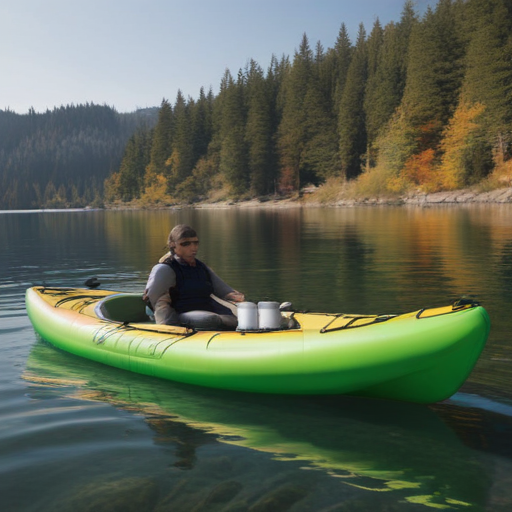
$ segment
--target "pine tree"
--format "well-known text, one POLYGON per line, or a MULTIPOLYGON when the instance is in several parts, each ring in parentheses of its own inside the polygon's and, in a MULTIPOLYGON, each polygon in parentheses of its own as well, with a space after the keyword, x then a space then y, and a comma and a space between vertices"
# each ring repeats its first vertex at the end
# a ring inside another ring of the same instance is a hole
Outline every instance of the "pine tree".
POLYGON ((117 180, 118 184, 117 195, 124 201, 131 201, 132 199, 139 198, 143 190, 145 172, 150 160, 151 136, 150 130, 145 127, 140 127, 128 141, 120 167, 117 180))
POLYGON ((305 99, 305 124, 306 134, 304 147, 302 155, 302 162, 303 176, 308 179, 311 183, 316 184, 328 178, 340 175, 341 170, 338 155, 338 141, 336 129, 336 120, 329 101, 321 87, 317 85, 318 77, 312 77, 305 99))
POLYGON ((201 87, 198 101, 194 103, 193 107, 191 109, 191 121, 193 148, 193 156, 194 162, 196 162, 207 154, 208 146, 211 140, 212 134, 212 98, 213 94, 210 88, 210 96, 206 95, 203 87, 201 87))
POLYGON ((248 192, 249 186, 248 160, 245 134, 246 112, 244 101, 244 92, 245 80, 240 70, 236 83, 229 74, 227 78, 223 96, 222 115, 220 130, 220 170, 233 195, 237 197, 248 192))
POLYGON ((149 186, 153 184, 157 176, 165 176, 166 172, 166 162, 172 153, 173 121, 173 112, 170 104, 165 98, 161 104, 157 123, 154 129, 151 148, 150 158, 150 162, 146 170, 145 182, 145 186, 149 186))
POLYGON ((194 141, 190 111, 195 106, 190 99, 191 107, 187 103, 180 89, 178 91, 177 96, 173 111, 173 124, 171 153, 165 164, 168 187, 170 192, 190 175, 195 164, 194 155, 194 141))
POLYGON ((316 80, 316 86, 320 91, 323 97, 324 97, 330 102, 333 98, 332 86, 334 70, 334 60, 328 58, 323 46, 320 41, 318 41, 315 49, 313 75, 316 80))
POLYGON ((376 65, 371 63, 366 90, 364 106, 366 121, 366 127, 368 139, 368 148, 367 165, 372 165, 376 156, 376 144, 378 136, 384 130, 402 100, 405 84, 407 69, 407 55, 410 35, 412 28, 417 21, 412 4, 412 0, 408 0, 405 4, 400 22, 396 24, 392 22, 385 27, 382 34, 382 44, 378 52, 376 65))
POLYGON ((338 121, 339 145, 339 152, 343 174, 348 178, 352 178, 361 173, 361 159, 365 152, 367 139, 364 114, 364 100, 367 77, 367 56, 366 33, 363 25, 361 23, 355 50, 350 65, 344 90, 340 102, 338 121))
POLYGON ((267 72, 266 79, 269 97, 271 105, 272 123, 272 130, 273 134, 276 134, 282 114, 282 106, 279 101, 279 98, 284 78, 289 71, 289 63, 288 59, 283 59, 281 62, 273 55, 267 72))
POLYGON ((372 30, 366 42, 367 54, 367 77, 369 81, 374 77, 377 72, 380 56, 381 49, 384 41, 384 30, 378 18, 377 18, 374 23, 372 30))
POLYGON ((326 67, 329 62, 321 44, 317 42, 313 68, 304 102, 305 116, 305 143, 302 158, 303 176, 308 178, 311 183, 316 184, 320 181, 339 174, 338 146, 336 119, 333 109, 333 101, 331 88, 332 80, 332 74, 334 70, 326 67))
MULTIPOLYGON (((367 43, 368 59, 368 68, 367 79, 364 102, 364 109, 368 144, 367 157, 367 167, 371 162, 371 153, 370 148, 384 122, 387 121, 386 114, 391 115, 383 112, 384 108, 379 100, 381 100, 383 94, 389 94, 391 91, 385 91, 382 86, 384 54, 384 31, 378 19, 377 18, 367 43)), ((386 35, 393 30, 386 26, 386 35)))
POLYGON ((349 37, 346 25, 343 23, 340 28, 338 36, 334 48, 328 55, 333 55, 334 61, 334 71, 332 79, 332 84, 331 91, 335 112, 339 112, 339 103, 342 97, 346 82, 349 68, 354 50, 349 37))
POLYGON ((487 140, 487 151, 483 148, 481 139, 480 150, 488 153, 487 161, 489 164, 489 153, 493 148, 504 156, 510 156, 510 146, 512 135, 512 2, 505 0, 470 0, 468 4, 467 31, 470 37, 466 61, 466 70, 462 96, 465 102, 483 104, 485 109, 481 117, 481 131, 487 140))
POLYGON ((452 0, 440 0, 435 11, 428 9, 422 21, 414 25, 411 35, 408 59, 407 79, 403 100, 404 112, 411 125, 415 126, 418 132, 418 151, 438 145, 443 128, 456 107, 463 74, 463 55, 464 47, 455 6, 452 0))
POLYGON ((265 79, 262 68, 251 59, 247 73, 247 107, 246 142, 248 149, 248 163, 250 175, 251 192, 256 195, 265 195, 273 190, 276 173, 275 151, 273 139, 274 134, 273 117, 272 109, 275 103, 273 97, 271 84, 265 79))
POLYGON ((270 120, 272 148, 272 168, 271 172, 272 178, 272 186, 271 191, 275 193, 277 191, 277 187, 280 176, 280 167, 279 158, 278 137, 279 127, 282 119, 283 109, 282 93, 284 80, 290 70, 290 62, 288 57, 283 56, 280 61, 273 55, 266 76, 266 83, 270 106, 270 120))
POLYGON ((400 99, 401 99, 406 85, 408 62, 408 54, 409 50, 411 33, 419 21, 414 8, 414 4, 413 0, 406 0, 402 12, 400 21, 397 26, 397 40, 394 53, 398 70, 397 72, 398 76, 397 80, 400 99))
MULTIPOLYGON (((208 153, 217 155, 217 159, 220 164, 220 155, 223 133, 222 134, 223 113, 226 100, 228 86, 233 83, 233 79, 230 70, 226 69, 221 79, 219 90, 219 94, 217 95, 212 103, 212 137, 209 146, 208 153)), ((220 168, 216 170, 220 172, 220 168)))
POLYGON ((313 56, 306 33, 304 34, 298 51, 295 52, 293 63, 288 73, 283 80, 283 105, 282 116, 278 132, 278 145, 281 171, 280 182, 280 189, 288 192, 300 190, 301 184, 308 180, 307 171, 303 165, 303 152, 307 139, 305 101, 313 71, 313 56))

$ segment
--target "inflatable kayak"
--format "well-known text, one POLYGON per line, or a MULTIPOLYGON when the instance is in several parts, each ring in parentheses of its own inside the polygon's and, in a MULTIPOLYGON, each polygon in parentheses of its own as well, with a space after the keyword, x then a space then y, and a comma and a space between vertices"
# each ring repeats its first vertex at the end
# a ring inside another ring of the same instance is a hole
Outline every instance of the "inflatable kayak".
POLYGON ((37 334, 57 348, 108 365, 138 373, 195 385, 248 392, 283 394, 347 394, 428 403, 444 400, 456 392, 469 375, 485 345, 490 330, 490 320, 484 308, 475 303, 460 301, 451 306, 422 310, 400 315, 357 315, 318 313, 283 312, 286 328, 256 331, 210 331, 177 326, 156 325, 149 320, 141 295, 110 291, 63 288, 33 287, 26 291, 26 308, 37 334))

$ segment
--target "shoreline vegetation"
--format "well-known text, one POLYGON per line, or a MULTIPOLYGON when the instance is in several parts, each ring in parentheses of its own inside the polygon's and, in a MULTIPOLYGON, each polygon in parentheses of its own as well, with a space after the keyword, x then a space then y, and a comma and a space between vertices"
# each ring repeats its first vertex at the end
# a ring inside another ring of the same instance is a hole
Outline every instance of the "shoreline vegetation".
POLYGON ((239 208, 243 209, 258 208, 300 208, 304 207, 315 208, 320 208, 372 206, 410 206, 427 207, 439 205, 504 204, 512 204, 512 186, 487 190, 477 187, 448 191, 429 193, 418 191, 400 195, 354 196, 346 189, 351 187, 344 186, 333 187, 331 183, 317 187, 313 186, 303 189, 300 194, 287 197, 273 195, 235 200, 227 198, 205 200, 194 203, 144 204, 139 201, 123 202, 119 201, 104 205, 106 210, 154 209, 177 209, 185 208, 208 209, 239 208))

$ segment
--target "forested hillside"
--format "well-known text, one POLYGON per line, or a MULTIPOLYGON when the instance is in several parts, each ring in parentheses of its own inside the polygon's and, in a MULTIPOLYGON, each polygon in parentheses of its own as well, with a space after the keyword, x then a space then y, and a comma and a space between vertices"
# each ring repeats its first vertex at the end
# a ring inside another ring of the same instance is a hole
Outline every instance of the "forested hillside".
POLYGON ((11 111, 0 110, 0 209, 83 207, 87 205, 100 206, 103 202, 103 185, 106 178, 119 167, 128 139, 140 125, 148 129, 155 124, 156 114, 150 111, 142 111, 132 114, 120 114, 110 107, 91 104, 82 105, 61 107, 44 113, 36 113, 32 108, 28 114, 20 115, 11 111))
POLYGON ((511 141, 512 137, 512 2, 508 0, 441 0, 419 18, 410 0, 405 2, 400 20, 382 26, 377 19, 369 34, 361 24, 356 42, 351 43, 343 23, 334 47, 325 49, 320 42, 312 47, 305 34, 294 57, 274 58, 266 71, 254 60, 234 76, 229 70, 223 75, 218 96, 202 90, 198 99, 185 98, 180 91, 174 103, 163 101, 155 131, 138 130, 127 143, 120 168, 106 181, 106 200, 138 201, 142 204, 194 201, 220 190, 233 197, 295 193, 307 184, 319 184, 329 180, 351 180, 368 193, 400 193, 412 188, 430 191, 461 188, 485 179, 493 181, 495 187, 512 179, 511 141))
POLYGON ((491 188, 512 184, 512 0, 442 0, 418 17, 411 0, 405 2, 400 19, 383 27, 377 19, 368 34, 362 24, 356 40, 352 42, 342 22, 334 47, 325 49, 320 42, 312 46, 305 33, 294 56, 273 57, 266 71, 253 59, 235 75, 226 69, 218 94, 202 89, 195 100, 179 91, 174 103, 164 100, 153 118, 142 114, 119 114, 111 107, 94 105, 66 106, 42 113, 17 114, 0 110, 0 209, 83 206, 129 202, 140 205, 165 204, 220 198, 245 198, 273 194, 294 195, 307 185, 327 183, 332 189, 349 184, 361 194, 398 194, 411 190, 431 191, 459 189, 480 182, 491 188))

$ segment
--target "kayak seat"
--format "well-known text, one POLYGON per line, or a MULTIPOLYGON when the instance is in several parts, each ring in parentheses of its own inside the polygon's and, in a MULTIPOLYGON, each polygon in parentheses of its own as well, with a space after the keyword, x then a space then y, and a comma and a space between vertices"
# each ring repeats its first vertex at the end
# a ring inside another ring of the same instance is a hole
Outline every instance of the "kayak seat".
POLYGON ((129 323, 138 323, 149 322, 150 319, 146 313, 146 303, 142 300, 142 295, 130 294, 117 294, 103 299, 98 305, 99 313, 104 319, 118 322, 129 323))

